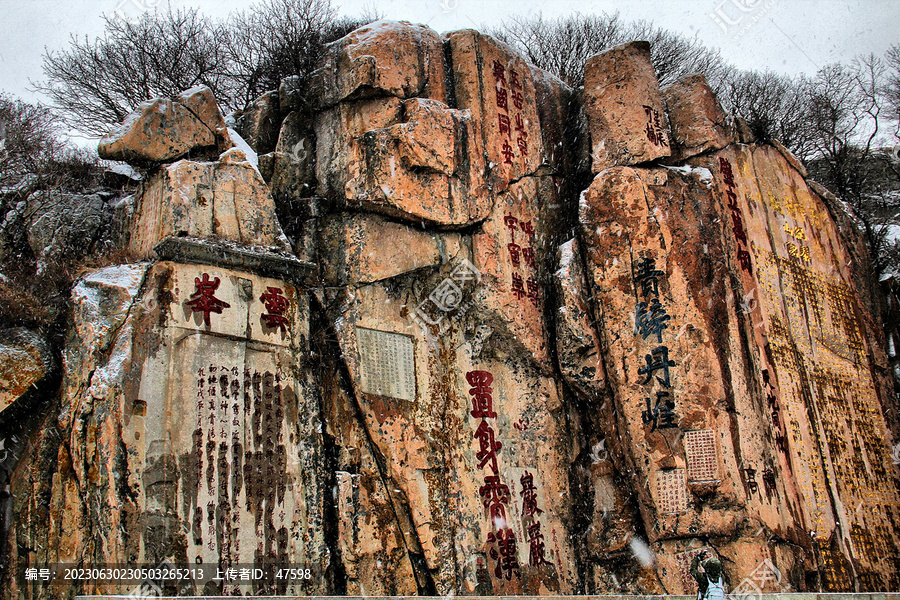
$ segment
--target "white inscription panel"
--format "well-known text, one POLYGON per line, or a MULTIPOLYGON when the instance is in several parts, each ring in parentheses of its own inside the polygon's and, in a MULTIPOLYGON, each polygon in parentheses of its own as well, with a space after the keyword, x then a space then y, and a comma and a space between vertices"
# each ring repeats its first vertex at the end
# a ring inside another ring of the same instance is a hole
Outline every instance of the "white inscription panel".
POLYGON ((360 357, 361 385, 363 392, 410 401, 415 401, 414 343, 409 336, 388 332, 356 327, 360 357))

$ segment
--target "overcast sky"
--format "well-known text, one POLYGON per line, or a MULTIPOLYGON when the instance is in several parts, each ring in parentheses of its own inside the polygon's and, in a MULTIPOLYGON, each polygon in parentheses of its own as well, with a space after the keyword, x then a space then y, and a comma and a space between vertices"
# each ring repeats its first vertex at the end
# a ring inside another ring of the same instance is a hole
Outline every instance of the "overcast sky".
MULTIPOLYGON (((619 11, 623 20, 648 19, 660 26, 691 36, 695 34, 707 45, 719 48, 726 59, 741 68, 770 69, 786 73, 813 72, 829 62, 846 60, 857 54, 873 52, 880 55, 893 43, 900 42, 900 0, 623 0, 334 0, 342 13, 356 15, 373 8, 389 19, 426 23, 439 32, 501 24, 508 16, 534 14, 540 11, 546 16, 619 11)), ((0 90, 32 102, 42 99, 28 90, 30 80, 41 80, 41 56, 45 49, 64 49, 71 35, 96 37, 103 29, 102 15, 120 11, 130 17, 138 16, 143 7, 164 6, 167 0, 0 0, 0 90)), ((207 15, 222 16, 253 3, 249 0, 170 0, 173 7, 197 6, 207 15)))

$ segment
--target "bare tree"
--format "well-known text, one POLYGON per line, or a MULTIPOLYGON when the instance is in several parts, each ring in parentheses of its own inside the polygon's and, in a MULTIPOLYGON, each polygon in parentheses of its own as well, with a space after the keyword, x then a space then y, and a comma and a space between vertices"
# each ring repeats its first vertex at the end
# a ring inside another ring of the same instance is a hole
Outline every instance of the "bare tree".
POLYGON ((886 271, 895 271, 900 265, 895 263, 898 250, 896 241, 889 235, 898 217, 898 197, 900 193, 900 167, 892 160, 884 146, 896 143, 898 134, 896 118, 892 117, 891 98, 885 95, 892 73, 888 62, 873 55, 855 58, 849 65, 833 64, 821 69, 810 83, 808 95, 808 122, 811 130, 812 156, 808 163, 811 176, 827 186, 853 209, 868 245, 876 276, 886 271))
POLYGON ((136 23, 105 17, 105 35, 95 40, 72 38, 68 49, 56 52, 47 51, 42 61, 47 82, 34 84, 35 88, 49 96, 67 124, 84 133, 102 135, 113 125, 118 123, 141 103, 156 96, 173 96, 200 83, 209 86, 224 107, 231 107, 235 90, 223 44, 228 34, 223 26, 199 14, 196 9, 172 11, 171 6, 166 12, 144 14, 136 23))
POLYGON ((803 76, 793 77, 777 74, 768 70, 763 72, 732 69, 727 72, 719 86, 718 98, 725 108, 745 119, 757 140, 767 142, 774 139, 780 141, 796 155, 805 158, 810 156, 814 147, 809 119, 809 80, 803 76))
POLYGON ((339 17, 329 0, 263 0, 247 10, 233 14, 229 21, 229 43, 227 47, 232 76, 241 92, 241 103, 246 104, 264 92, 278 88, 282 78, 289 76, 300 76, 303 83, 307 81, 321 55, 325 45, 345 35, 354 29, 370 21, 369 16, 358 19, 339 17))
POLYGON ((25 103, 0 93, 0 121, 3 131, 1 136, 3 149, 0 153, 0 189, 7 189, 15 187, 28 177, 37 178, 49 160, 60 151, 62 145, 57 138, 52 116, 45 108, 25 103))
POLYGON ((724 73, 725 66, 718 52, 705 47, 696 38, 687 38, 654 26, 645 20, 627 24, 621 20, 618 13, 596 15, 576 15, 546 20, 541 14, 531 17, 516 16, 499 29, 490 30, 492 34, 520 51, 537 66, 553 73, 569 85, 577 87, 583 84, 585 64, 589 58, 619 44, 634 40, 645 40, 651 42, 651 56, 661 85, 665 86, 676 81, 685 74, 698 72, 704 74, 714 87, 724 73))

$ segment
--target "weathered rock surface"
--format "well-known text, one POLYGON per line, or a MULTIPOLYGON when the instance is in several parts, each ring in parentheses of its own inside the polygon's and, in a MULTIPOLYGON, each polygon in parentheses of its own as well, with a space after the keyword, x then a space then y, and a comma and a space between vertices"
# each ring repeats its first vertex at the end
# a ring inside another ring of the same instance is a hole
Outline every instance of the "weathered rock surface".
POLYGON ((137 257, 149 257, 154 246, 167 236, 218 237, 250 244, 290 249, 275 215, 273 198, 261 176, 240 150, 235 148, 222 155, 220 161, 212 163, 182 160, 160 170, 142 186, 136 198, 127 250, 137 257))
POLYGON ((104 212, 105 204, 98 194, 86 195, 72 194, 50 191, 38 191, 29 196, 26 202, 14 211, 19 214, 8 218, 19 218, 27 234, 27 241, 34 255, 38 260, 38 271, 42 272, 51 264, 59 261, 64 257, 71 259, 80 259, 92 248, 104 223, 105 217, 104 212))
POLYGON ((0 414, 31 388, 33 388, 48 374, 53 364, 52 354, 45 340, 35 333, 24 328, 0 329, 0 414))
POLYGON ((277 142, 280 128, 279 107, 279 91, 275 90, 262 95, 251 103, 240 115, 236 128, 239 133, 257 154, 265 154, 274 150, 277 142))
MULTIPOLYGON (((545 150, 538 108, 538 89, 545 95, 552 95, 554 85, 543 73, 539 77, 543 84, 540 89, 535 84, 534 68, 508 46, 473 30, 464 30, 445 34, 452 62, 452 75, 457 104, 460 108, 469 110, 480 129, 478 145, 469 155, 473 157, 483 154, 487 157, 490 183, 500 192, 511 181, 537 172, 541 164, 553 164, 554 152, 558 153, 556 144, 545 150)), ((551 101, 546 104, 551 111, 555 103, 551 101)), ((560 94, 564 85, 558 82, 560 94)))
POLYGON ((143 163, 162 162, 182 157, 193 149, 216 145, 215 129, 210 127, 205 120, 211 118, 202 94, 190 94, 184 99, 197 110, 196 114, 178 102, 163 98, 158 98, 140 105, 119 127, 101 140, 98 151, 101 158, 128 162, 143 163))
POLYGON ((388 221, 380 216, 358 215, 336 215, 325 220, 320 231, 319 247, 321 251, 324 282, 329 285, 342 285, 374 282, 414 271, 447 263, 459 255, 461 239, 458 234, 448 233, 440 234, 425 232, 403 224, 388 221))
POLYGON ((703 75, 693 74, 685 77, 662 91, 671 130, 672 152, 672 161, 684 160, 692 156, 721 149, 735 141, 733 120, 722 108, 703 75))
POLYGON ((670 155, 669 127, 666 113, 650 56, 649 42, 631 42, 616 47, 588 60, 585 69, 584 104, 590 130, 592 161, 592 170, 596 173, 613 166, 639 164, 670 155))
POLYGON ((401 98, 422 97, 446 102, 443 50, 440 37, 427 26, 382 20, 368 24, 329 45, 321 65, 314 74, 312 84, 319 102, 319 108, 329 107, 342 101, 367 97, 389 95, 401 98))
MULTIPOLYGON (((216 128, 225 153, 212 163, 184 160, 158 168, 122 212, 129 255, 151 262, 101 269, 80 279, 73 290, 63 389, 11 479, 15 519, 10 528, 4 598, 66 598, 77 586, 30 592, 18 572, 57 561, 239 566, 306 565, 313 579, 253 585, 205 581, 184 593, 284 592, 361 595, 690 594, 695 589, 688 566, 701 550, 721 558, 733 592, 888 590, 900 587, 900 497, 889 403, 892 394, 876 303, 860 292, 866 253, 834 197, 804 179, 803 165, 778 145, 753 144, 747 125, 724 114, 702 78, 691 75, 660 94, 645 42, 625 44, 589 61, 584 92, 575 93, 503 44, 471 30, 438 36, 425 26, 377 22, 332 44, 316 77, 318 107, 300 106, 296 80, 287 80, 246 114, 247 137, 262 153, 257 172, 251 147, 217 122, 205 91, 188 91, 179 101, 216 128), (290 257, 278 217, 284 218, 295 251, 314 265, 290 257)), ((123 584, 111 584, 86 590, 129 593, 123 584)))
POLYGON ((321 114, 316 123, 318 144, 317 171, 320 175, 320 193, 350 206, 412 221, 426 221, 438 225, 455 227, 466 226, 485 218, 490 208, 490 199, 483 180, 483 164, 468 151, 475 143, 474 126, 468 112, 450 109, 442 102, 419 98, 400 101, 389 98, 342 104, 321 114))

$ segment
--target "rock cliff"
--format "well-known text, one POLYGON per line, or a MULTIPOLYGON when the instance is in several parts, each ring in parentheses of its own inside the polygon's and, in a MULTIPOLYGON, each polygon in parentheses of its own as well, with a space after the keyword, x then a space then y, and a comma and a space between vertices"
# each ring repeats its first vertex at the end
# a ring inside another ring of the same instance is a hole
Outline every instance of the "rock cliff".
MULTIPOLYGON (((583 90, 573 90, 498 41, 470 29, 440 36, 424 26, 379 21, 330 45, 313 80, 315 108, 295 107, 290 79, 249 107, 229 130, 206 89, 148 102, 101 143, 101 154, 143 166, 149 173, 118 223, 126 263, 93 270, 74 285, 58 394, 45 393, 46 418, 30 433, 9 476, 13 510, 6 534, 3 598, 56 598, 85 593, 129 593, 122 581, 27 582, 25 570, 53 565, 200 564, 220 569, 303 567, 305 577, 166 583, 164 591, 188 594, 491 595, 609 593, 693 593, 690 560, 704 550, 721 560, 733 591, 882 591, 900 588, 900 511, 894 406, 878 320, 859 282, 851 219, 782 146, 754 143, 697 74, 660 91, 645 41, 622 45, 588 61, 583 90)), ((17 405, 24 390, 51 368, 39 347, 15 336, 1 347, 20 368, 5 368, 0 417, 17 405)))

